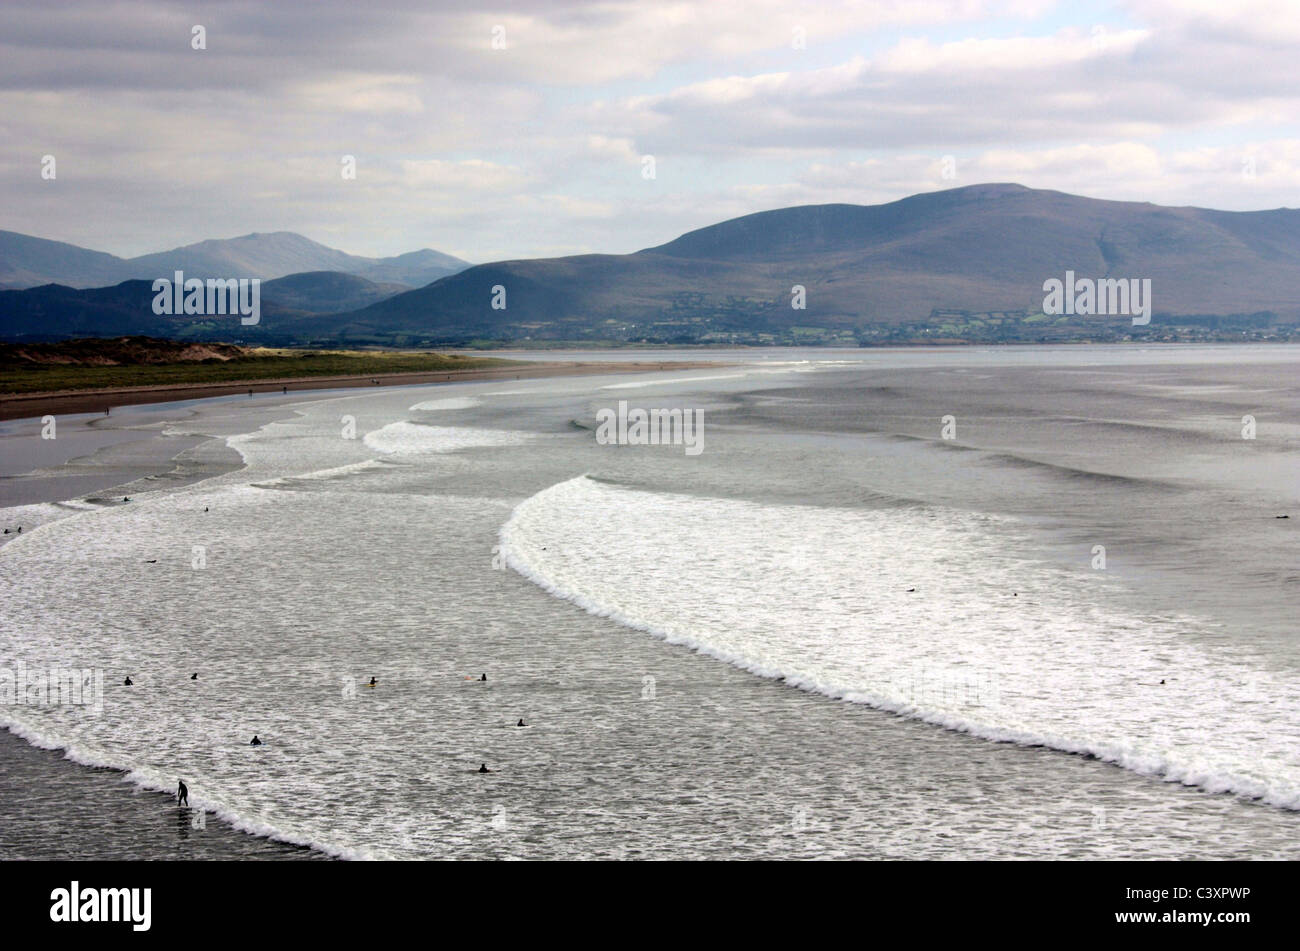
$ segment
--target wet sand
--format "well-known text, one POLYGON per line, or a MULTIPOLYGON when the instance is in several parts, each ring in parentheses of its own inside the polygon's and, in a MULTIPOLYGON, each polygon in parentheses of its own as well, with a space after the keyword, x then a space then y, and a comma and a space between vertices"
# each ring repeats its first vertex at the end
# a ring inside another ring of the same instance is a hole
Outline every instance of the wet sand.
MULTIPOLYGON (((239 454, 218 440, 197 436, 167 436, 162 430, 166 422, 183 418, 189 413, 180 406, 158 411, 143 405, 109 416, 59 416, 56 439, 42 440, 40 419, 0 422, 0 508, 82 500, 92 503, 154 489, 176 487, 228 472, 243 465, 239 454)), ((259 413, 256 422, 268 422, 274 417, 259 413)), ((18 526, 11 516, 4 525, 12 530, 18 526)), ((281 408, 276 415, 288 415, 281 408)))

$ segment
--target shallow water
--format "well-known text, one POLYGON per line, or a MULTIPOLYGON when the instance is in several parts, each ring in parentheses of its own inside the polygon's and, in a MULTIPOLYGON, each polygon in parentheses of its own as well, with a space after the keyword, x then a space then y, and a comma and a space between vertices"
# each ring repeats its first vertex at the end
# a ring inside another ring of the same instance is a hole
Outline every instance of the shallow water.
POLYGON ((0 550, 0 657, 104 671, 103 714, 70 705, 0 707, 13 728, 80 761, 126 769, 135 785, 167 791, 184 775, 193 800, 234 826, 348 857, 1293 857, 1299 766, 1293 748, 1300 688, 1290 586, 1297 576, 1295 535, 1278 515, 1297 506, 1295 348, 1078 349, 917 353, 755 354, 756 364, 626 381, 615 376, 314 395, 270 422, 222 402, 164 426, 171 440, 214 435, 240 453, 247 466, 194 483, 141 490, 129 505, 46 506, 39 527, 0 550), (617 402, 703 409, 706 451, 596 444, 594 413, 617 402), (1257 416, 1258 439, 1240 440, 1242 414, 1257 416), (942 439, 941 417, 952 414, 958 438, 942 439), (1095 544, 1106 545, 1106 569, 1092 568, 1095 544))

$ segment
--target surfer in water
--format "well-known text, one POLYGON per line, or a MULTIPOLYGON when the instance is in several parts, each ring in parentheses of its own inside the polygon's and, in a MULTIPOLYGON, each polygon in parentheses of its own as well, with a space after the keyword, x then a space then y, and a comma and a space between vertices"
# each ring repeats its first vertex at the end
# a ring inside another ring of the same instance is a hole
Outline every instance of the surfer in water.
POLYGON ((483 673, 480 678, 480 682, 486 682, 487 680, 486 673, 483 673))
POLYGON ((522 718, 518 720, 517 726, 520 727, 525 727, 526 725, 525 721, 522 718))
POLYGON ((183 780, 178 780, 178 788, 177 793, 178 805, 184 806, 188 807, 188 789, 183 780))
POLYGON ((249 746, 258 746, 263 745, 258 736, 256 734, 250 742, 249 746))
POLYGON ((133 682, 128 675, 124 680, 123 685, 128 686, 133 685, 133 682))
POLYGON ((368 685, 372 687, 377 686, 377 680, 373 675, 370 680, 368 685))
POLYGON ((479 773, 489 773, 493 771, 487 768, 485 763, 480 765, 479 773))
POLYGON ((198 675, 195 671, 195 673, 192 673, 190 680, 195 681, 198 679, 198 675))

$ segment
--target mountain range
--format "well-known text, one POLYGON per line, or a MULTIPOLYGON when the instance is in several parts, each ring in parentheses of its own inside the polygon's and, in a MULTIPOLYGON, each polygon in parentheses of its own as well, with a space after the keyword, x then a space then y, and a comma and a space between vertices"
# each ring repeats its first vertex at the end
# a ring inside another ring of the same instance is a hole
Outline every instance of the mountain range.
POLYGON ((1206 339, 1289 339, 1300 332, 1300 210, 1237 212, 1100 200, 1009 184, 984 184, 933 192, 874 206, 839 204, 794 207, 747 215, 687 233, 665 244, 624 255, 597 254, 497 262, 464 268, 418 288, 390 295, 387 288, 321 287, 322 276, 297 278, 306 287, 263 288, 263 321, 247 329, 195 318, 155 318, 147 309, 146 287, 92 291, 46 288, 0 293, 0 336, 145 333, 163 336, 301 343, 370 343, 417 346, 596 341, 634 343, 871 343, 1096 339, 1206 339), (1134 327, 1127 315, 1098 316, 1044 314, 1044 281, 1064 279, 1069 271, 1079 278, 1151 280, 1153 317, 1148 327, 1134 327), (348 302, 372 295, 374 300, 336 307, 348 292, 348 302))
POLYGON ((66 243, 0 230, 0 289, 20 289, 54 283, 76 288, 100 287, 136 279, 170 278, 177 269, 185 272, 187 278, 254 278, 268 280, 302 272, 333 271, 357 276, 379 284, 403 285, 408 288, 422 286, 469 266, 465 261, 428 248, 393 257, 372 258, 353 255, 325 246, 293 232, 255 233, 229 239, 209 240, 169 250, 126 259, 66 243))
POLYGON ((819 329, 825 336, 930 322, 941 327, 947 316, 997 320, 1041 316, 1044 282, 1072 271, 1079 277, 1151 279, 1155 313, 1168 318, 1271 314, 1278 322, 1300 322, 1300 210, 1236 212, 1099 200, 1008 184, 992 184, 928 193, 876 206, 838 204, 796 207, 753 214, 690 232, 666 244, 627 255, 592 255, 483 264, 360 310, 320 319, 312 329, 350 336, 399 331, 426 333, 450 339, 585 338, 593 331, 616 338, 687 342, 754 333, 787 336, 791 328, 819 329), (493 287, 506 288, 506 309, 492 308, 493 287), (804 288, 804 309, 794 309, 796 284, 804 288))

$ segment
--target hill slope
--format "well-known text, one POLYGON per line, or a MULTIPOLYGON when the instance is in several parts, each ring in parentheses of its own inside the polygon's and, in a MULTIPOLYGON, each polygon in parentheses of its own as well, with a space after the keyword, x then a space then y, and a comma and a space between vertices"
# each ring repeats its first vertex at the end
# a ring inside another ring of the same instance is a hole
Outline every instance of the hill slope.
POLYGON ((113 255, 81 248, 71 244, 34 237, 10 231, 0 231, 0 289, 29 287, 62 280, 65 284, 81 287, 101 286, 122 280, 119 275, 123 260, 113 255))
POLYGON ((268 280, 302 272, 333 271, 360 276, 377 283, 403 284, 407 287, 419 287, 469 266, 467 262, 428 248, 393 257, 371 258, 353 255, 325 246, 292 232, 256 233, 229 239, 217 239, 127 259, 63 243, 0 230, 0 288, 22 288, 54 283, 80 288, 107 286, 127 280, 152 280, 182 269, 189 278, 256 278, 268 280))
POLYGON ((694 231, 663 245, 627 255, 593 255, 484 264, 363 309, 304 324, 320 334, 359 335, 399 331, 449 340, 478 338, 708 340, 739 333, 780 335, 808 325, 848 333, 871 327, 926 323, 949 311, 1036 314, 1043 305, 1043 282, 1073 269, 1078 277, 1151 279, 1156 315, 1231 315, 1270 312, 1279 320, 1300 321, 1300 211, 1227 212, 1097 200, 1014 185, 980 185, 915 196, 878 206, 830 205, 798 207, 754 214, 694 231), (798 283, 807 289, 806 310, 791 309, 791 288, 798 283), (507 309, 490 307, 496 284, 507 288, 507 309))
MULTIPOLYGON (((282 343, 375 343, 427 346, 495 341, 593 341, 691 343, 864 343, 1143 339, 1300 339, 1300 210, 1230 212, 1105 201, 996 183, 928 193, 877 206, 834 204, 767 211, 716 224, 633 254, 508 261, 470 267, 426 286, 372 302, 392 289, 310 272, 264 285, 262 324, 234 330, 229 322, 154 318, 138 289, 108 288, 79 292, 53 286, 0 293, 0 333, 13 339, 98 334, 149 333, 191 339, 242 339, 282 343), (1129 316, 1044 316, 1042 284, 1071 270, 1080 278, 1150 279, 1154 306, 1150 326, 1133 327, 1129 316), (794 285, 806 288, 806 308, 791 308, 794 285), (505 309, 492 307, 497 286, 505 289, 505 309)), ((248 264, 238 241, 224 243, 217 258, 206 243, 186 250, 186 276, 205 266, 248 264)), ((296 235, 256 243, 283 267, 316 253, 296 235)), ((384 276, 406 266, 405 256, 372 264, 369 273, 384 276)))
POLYGON ((275 303, 287 309, 308 313, 329 314, 361 308, 408 290, 408 285, 397 283, 380 283, 352 274, 336 271, 314 271, 290 274, 261 284, 261 300, 275 303))
POLYGON ((153 313, 152 305, 155 297, 151 280, 129 280, 110 287, 80 289, 54 284, 21 290, 0 291, 0 340, 58 340, 85 337, 153 336, 180 339, 227 340, 255 336, 278 339, 257 331, 270 324, 281 330, 304 316, 304 312, 281 304, 261 295, 258 325, 243 326, 238 316, 160 316, 153 313))

